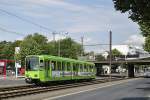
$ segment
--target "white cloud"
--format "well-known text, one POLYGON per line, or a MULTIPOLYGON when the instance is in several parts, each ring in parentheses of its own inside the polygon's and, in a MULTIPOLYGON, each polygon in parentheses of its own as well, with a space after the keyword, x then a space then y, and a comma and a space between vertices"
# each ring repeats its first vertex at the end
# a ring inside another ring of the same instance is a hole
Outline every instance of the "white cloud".
POLYGON ((128 38, 129 39, 125 41, 125 43, 131 45, 135 45, 142 46, 144 44, 145 38, 141 35, 132 35, 128 38))
MULTIPOLYGON (((115 11, 113 7, 106 7, 102 4, 101 3, 98 7, 97 4, 94 6, 87 6, 79 4, 77 4, 65 1, 65 0, 23 0, 21 4, 22 6, 23 4, 26 10, 27 11, 21 12, 28 16, 32 16, 33 18, 37 18, 41 20, 48 19, 54 21, 53 23, 57 24, 57 28, 55 25, 54 27, 52 26, 53 29, 58 31, 67 31, 72 33, 91 32, 103 32, 108 30, 111 28, 114 30, 122 29, 122 31, 125 30, 131 26, 137 25, 130 22, 126 15, 123 15, 118 12, 115 11), (51 9, 51 7, 57 9, 54 11, 50 11, 52 10, 47 11, 46 9, 51 9), (66 26, 64 25, 68 23, 71 23, 71 25, 66 26)), ((35 19, 33 19, 33 21, 38 21, 35 19)), ((11 0, 7 0, 5 1, 9 1, 11 0)))
POLYGON ((63 0, 26 0, 25 2, 24 0, 24 4, 25 6, 36 7, 37 6, 38 7, 42 6, 47 7, 55 7, 67 10, 74 11, 82 11, 80 10, 84 11, 83 10, 87 11, 91 9, 87 9, 90 8, 85 6, 84 7, 79 5, 67 2, 63 0))
POLYGON ((89 37, 85 38, 83 36, 84 40, 84 42, 83 40, 84 44, 90 44, 92 40, 93 39, 89 37))
MULTIPOLYGON (((20 14, 19 16, 21 16, 34 22, 38 23, 51 29, 57 31, 65 31, 72 35, 72 38, 77 38, 78 41, 82 41, 80 39, 81 36, 85 36, 84 41, 85 44, 90 44, 105 43, 108 41, 106 37, 107 37, 107 32, 111 29, 112 29, 113 35, 113 42, 117 43, 121 44, 116 41, 125 40, 126 40, 128 36, 132 33, 136 33, 139 31, 136 23, 134 23, 129 19, 127 14, 121 14, 120 12, 116 12, 113 7, 114 6, 107 6, 107 4, 93 4, 89 5, 78 3, 80 4, 78 4, 71 2, 66 2, 69 0, 12 0, 15 1, 9 0, 3 0, 3 2, 7 2, 9 1, 9 4, 17 5, 18 6, 14 9, 16 13, 18 11, 17 15, 20 14)), ((37 31, 37 28, 30 27, 30 24, 26 23, 21 24, 19 25, 17 21, 16 20, 14 27, 16 30, 20 30, 25 33, 28 31, 28 33, 33 33, 31 32, 37 31), (22 31, 19 26, 23 27, 22 28, 22 31)), ((143 41, 140 36, 136 36, 132 35, 126 42, 127 43, 136 43, 140 44, 143 41)), ((100 52, 104 47, 100 46, 96 47, 91 46, 93 47, 87 47, 87 50, 91 50, 98 52, 100 52)), ((60 35, 56 35, 56 40, 62 39, 66 37, 60 35)), ((50 41, 54 38, 52 36, 48 36, 48 40, 50 41)), ((43 33, 45 32, 44 29, 40 29, 42 34, 43 33)), ((93 0, 94 3, 97 0, 93 0)), ((5 21, 9 24, 10 22, 5 21)), ((8 9, 10 9, 9 6, 8 9)), ((1 20, 3 20, 2 17, 1 20)), ((12 38, 15 39, 17 38, 12 38)))

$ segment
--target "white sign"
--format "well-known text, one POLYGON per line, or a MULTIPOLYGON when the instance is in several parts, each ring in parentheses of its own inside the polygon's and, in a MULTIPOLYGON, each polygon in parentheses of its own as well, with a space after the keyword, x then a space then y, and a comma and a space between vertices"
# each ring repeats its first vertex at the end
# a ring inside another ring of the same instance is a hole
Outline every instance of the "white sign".
POLYGON ((21 64, 17 63, 16 64, 16 68, 21 68, 21 64))
POLYGON ((19 54, 20 50, 20 47, 15 47, 15 54, 19 54))
POLYGON ((4 66, 6 64, 4 62, 0 62, 0 66, 4 66))

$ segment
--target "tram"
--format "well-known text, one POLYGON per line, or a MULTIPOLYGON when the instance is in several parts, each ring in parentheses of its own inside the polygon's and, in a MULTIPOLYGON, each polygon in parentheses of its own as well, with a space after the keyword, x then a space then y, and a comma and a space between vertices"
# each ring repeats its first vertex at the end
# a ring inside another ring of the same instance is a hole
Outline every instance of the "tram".
POLYGON ((35 83, 35 84, 40 82, 41 83, 57 81, 66 81, 73 80, 90 79, 95 79, 96 69, 94 63, 88 62, 72 59, 60 57, 48 55, 30 55, 26 57, 25 62, 26 67, 25 70, 25 81, 28 83, 35 83))

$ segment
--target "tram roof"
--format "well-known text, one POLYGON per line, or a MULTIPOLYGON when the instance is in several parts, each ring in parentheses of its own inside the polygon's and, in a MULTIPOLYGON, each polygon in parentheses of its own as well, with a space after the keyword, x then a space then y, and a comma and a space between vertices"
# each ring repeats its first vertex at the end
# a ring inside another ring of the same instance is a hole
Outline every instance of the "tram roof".
POLYGON ((45 59, 49 59, 57 61, 62 61, 71 62, 83 64, 83 63, 88 64, 94 65, 95 64, 90 62, 84 61, 82 61, 69 58, 61 57, 49 55, 30 55, 26 57, 33 57, 34 56, 39 57, 43 57, 45 59))

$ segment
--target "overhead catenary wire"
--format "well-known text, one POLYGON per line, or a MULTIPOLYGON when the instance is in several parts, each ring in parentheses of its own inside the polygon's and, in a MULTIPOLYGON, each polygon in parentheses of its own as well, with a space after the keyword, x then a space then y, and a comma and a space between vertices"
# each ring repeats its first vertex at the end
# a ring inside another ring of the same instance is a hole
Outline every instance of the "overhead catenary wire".
MULTIPOLYGON (((102 44, 86 44, 82 46, 93 46, 106 45, 110 45, 106 43, 102 44)), ((128 44, 112 44, 115 45, 130 45, 128 44)))
POLYGON ((48 31, 52 31, 52 30, 46 27, 32 21, 19 16, 15 14, 0 8, 0 12, 2 12, 14 17, 15 17, 23 21, 31 24, 38 27, 48 31))
POLYGON ((0 27, 0 31, 7 32, 8 33, 12 33, 18 35, 25 36, 25 34, 22 34, 22 33, 9 30, 8 30, 4 28, 0 27))

